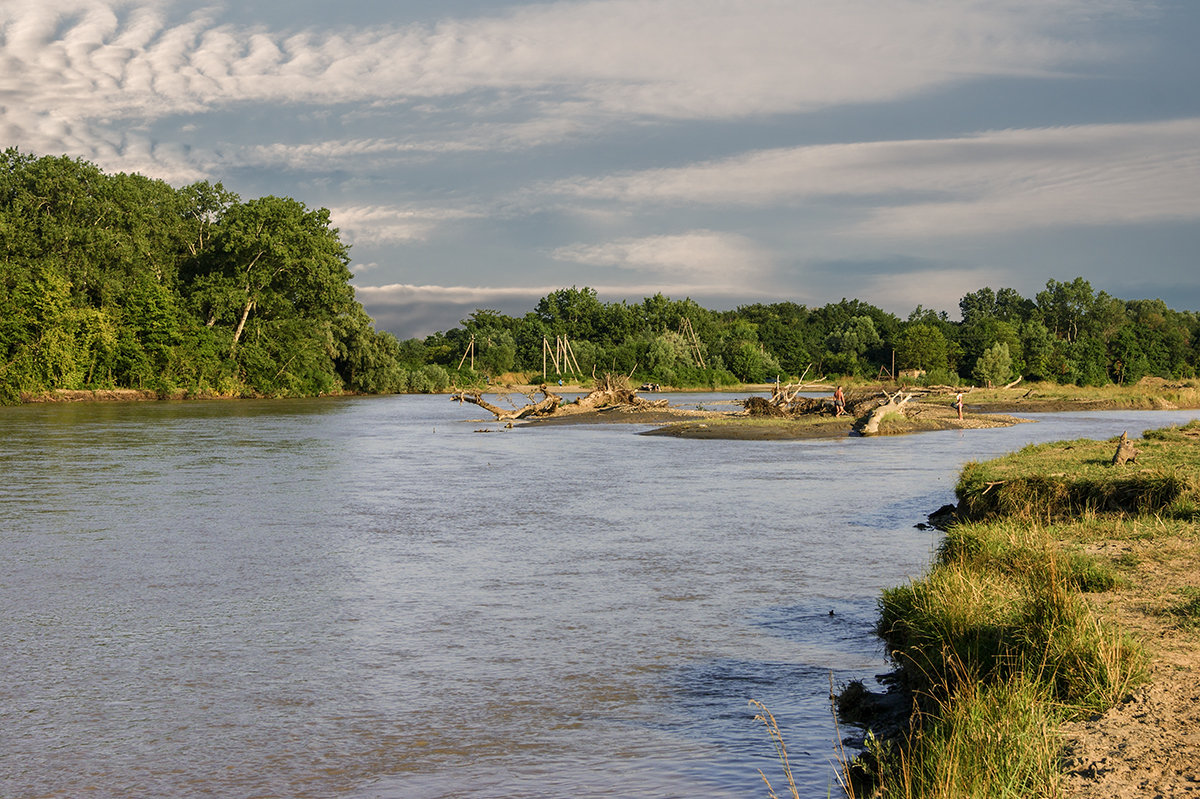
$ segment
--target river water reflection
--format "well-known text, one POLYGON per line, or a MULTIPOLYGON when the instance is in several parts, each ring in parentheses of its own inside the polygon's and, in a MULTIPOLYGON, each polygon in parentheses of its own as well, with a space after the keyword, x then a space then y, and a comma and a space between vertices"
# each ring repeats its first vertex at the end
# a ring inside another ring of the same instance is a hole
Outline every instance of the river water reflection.
MULTIPOLYGON (((688 441, 635 435, 636 427, 607 425, 504 429, 444 397, 0 407, 0 725, 0 796, 511 797, 741 797, 765 794, 758 767, 779 784, 769 741, 746 701, 763 700, 783 727, 803 795, 826 796, 835 774, 828 682, 870 677, 886 667, 873 627, 879 591, 922 573, 938 540, 913 525, 950 500, 960 465, 1044 440, 1108 436, 1191 420, 1192 412, 1052 414, 1016 428, 923 434, 915 437, 795 442, 688 441)), ((719 396, 673 396, 677 404, 704 404, 719 396)))

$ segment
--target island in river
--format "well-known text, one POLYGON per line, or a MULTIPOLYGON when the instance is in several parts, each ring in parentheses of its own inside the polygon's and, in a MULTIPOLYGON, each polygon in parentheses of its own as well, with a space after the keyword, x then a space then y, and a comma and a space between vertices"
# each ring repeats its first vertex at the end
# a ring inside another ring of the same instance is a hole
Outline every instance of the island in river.
POLYGON ((1001 388, 908 387, 885 384, 854 386, 846 392, 846 415, 835 416, 831 387, 822 385, 766 387, 772 397, 754 396, 730 403, 735 410, 719 411, 672 406, 668 398, 647 399, 626 383, 610 376, 573 402, 567 402, 544 386, 523 390, 530 403, 510 410, 491 404, 479 393, 457 392, 452 398, 478 405, 492 412, 499 422, 546 425, 565 424, 631 423, 652 426, 644 435, 702 439, 783 440, 837 437, 851 435, 893 435, 939 430, 1002 427, 1029 421, 1013 414, 1084 410, 1146 409, 1153 410, 1200 408, 1200 386, 1194 380, 1174 383, 1150 378, 1130 387, 1109 386, 1101 389, 1050 384, 1019 385, 1001 388), (964 411, 961 419, 954 404, 959 392, 964 394, 964 411))

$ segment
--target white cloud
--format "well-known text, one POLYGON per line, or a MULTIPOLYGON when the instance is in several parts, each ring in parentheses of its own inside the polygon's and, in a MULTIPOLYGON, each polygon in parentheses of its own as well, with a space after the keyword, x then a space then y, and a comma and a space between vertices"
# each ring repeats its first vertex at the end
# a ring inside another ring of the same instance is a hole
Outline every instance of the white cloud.
POLYGON ((560 248, 553 253, 554 258, 586 265, 616 267, 621 269, 650 272, 704 283, 709 286, 720 285, 739 291, 745 285, 743 281, 759 277, 770 270, 770 258, 748 239, 738 235, 699 229, 683 234, 632 238, 601 244, 579 244, 560 248))
POLYGON ((354 206, 330 209, 331 219, 350 243, 368 244, 399 243, 425 240, 444 222, 480 217, 480 213, 468 210, 443 208, 403 208, 387 206, 354 206))
POLYGON ((483 304, 500 299, 537 299, 561 288, 561 286, 525 287, 500 287, 417 285, 396 283, 377 286, 356 286, 356 294, 363 303, 424 303, 428 302, 474 304, 483 304))
MULTIPOLYGON (((513 301, 526 302, 525 309, 531 308, 540 298, 564 288, 563 284, 539 286, 449 286, 405 284, 396 283, 374 286, 355 286, 356 296, 365 305, 372 306, 401 304, 450 303, 481 307, 513 301)), ((727 287, 689 283, 648 282, 624 285, 614 285, 587 283, 601 297, 638 297, 651 296, 659 292, 674 297, 712 295, 723 295, 728 293, 727 287)), ((740 296, 757 296, 765 293, 751 288, 740 290, 740 296)))
POLYGON ((1102 6, 1086 0, 996 0, 986 3, 928 0, 602 0, 529 4, 487 17, 447 20, 434 25, 284 32, 220 24, 216 8, 202 9, 181 20, 169 16, 172 6, 151 0, 10 0, 0 6, 2 135, 34 150, 125 157, 125 169, 146 158, 151 172, 163 156, 151 149, 136 158, 127 155, 126 120, 149 120, 234 108, 243 104, 384 104, 427 100, 432 111, 483 114, 474 127, 447 130, 448 147, 525 147, 587 133, 611 119, 723 119, 811 110, 832 105, 895 100, 935 87, 982 76, 1042 74, 1114 54, 1088 38, 1088 21, 1098 13, 1131 14, 1141 7, 1131 0, 1110 0, 1102 6), (522 120, 500 118, 515 109, 522 120))
POLYGON ((903 237, 986 233, 1058 225, 1091 225, 1199 218, 1200 208, 1200 118, 1161 122, 996 131, 955 139, 869 142, 776 149, 678 168, 650 170, 593 180, 562 181, 549 189, 581 200, 678 206, 698 204, 757 206, 805 203, 840 197, 855 200, 845 232, 903 237))

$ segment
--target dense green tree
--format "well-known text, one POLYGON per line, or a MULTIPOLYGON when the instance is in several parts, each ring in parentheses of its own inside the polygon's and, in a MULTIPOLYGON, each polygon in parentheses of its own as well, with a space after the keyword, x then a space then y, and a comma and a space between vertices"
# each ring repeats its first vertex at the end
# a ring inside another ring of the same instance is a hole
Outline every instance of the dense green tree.
POLYGON ((938 327, 925 323, 909 324, 897 337, 895 347, 897 367, 901 369, 918 369, 928 371, 948 369, 947 352, 948 342, 938 327))
POLYGON ((1034 380, 1048 380, 1055 379, 1056 375, 1051 365, 1054 352, 1054 341, 1052 335, 1040 319, 1029 319, 1021 324, 1018 332, 1020 339, 1024 363, 1023 375, 1034 380))
POLYGON ((264 197, 228 207, 213 237, 210 255, 198 261, 189 277, 188 293, 204 315, 206 326, 222 325, 231 328, 231 355, 235 353, 253 313, 256 322, 299 318, 322 322, 347 310, 354 299, 350 281, 348 248, 341 242, 325 208, 310 212, 302 203, 288 198, 264 197))
POLYGON ((1036 300, 1037 306, 1048 329, 1058 338, 1064 339, 1068 342, 1074 342, 1078 337, 1086 315, 1095 300, 1091 284, 1080 276, 1070 283, 1062 283, 1052 279, 1048 280, 1045 290, 1037 294, 1036 300))
POLYGON ((984 352, 977 362, 973 373, 976 380, 982 384, 988 386, 1003 385, 1008 383, 1012 376, 1013 364, 1008 345, 1003 342, 996 342, 984 352))
POLYGON ((987 351, 999 343, 1005 344, 1013 365, 1019 372, 1023 367, 1023 353, 1018 328, 1012 324, 995 317, 982 317, 969 325, 965 324, 961 327, 958 340, 963 352, 959 362, 965 371, 974 374, 978 363, 987 351))
POLYGON ((997 316, 996 297, 995 292, 989 287, 984 287, 963 296, 959 303, 961 318, 964 325, 972 325, 997 316))
POLYGON ((535 312, 545 324, 551 336, 565 335, 574 339, 591 339, 596 337, 598 324, 602 320, 603 310, 594 289, 587 287, 581 289, 573 287, 569 289, 560 289, 544 297, 538 302, 535 312))
POLYGON ((63 388, 141 387, 165 392, 179 389, 236 393, 315 393, 345 390, 388 390, 399 383, 395 337, 375 331, 349 287, 348 254, 324 209, 312 212, 294 200, 267 197, 243 203, 218 184, 199 183, 179 189, 139 175, 109 174, 78 158, 34 157, 9 148, 0 157, 0 398, 12 402, 19 392, 63 388))

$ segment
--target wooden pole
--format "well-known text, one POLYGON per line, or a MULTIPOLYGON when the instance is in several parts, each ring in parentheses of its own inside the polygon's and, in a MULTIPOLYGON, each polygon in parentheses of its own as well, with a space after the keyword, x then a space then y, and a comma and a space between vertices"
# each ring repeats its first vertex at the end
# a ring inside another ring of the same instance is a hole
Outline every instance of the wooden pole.
POLYGON ((471 368, 474 372, 474 352, 475 336, 472 334, 470 341, 458 366, 458 369, 461 369, 469 354, 471 358, 471 368))
POLYGON ((574 365, 575 373, 576 373, 582 376, 583 373, 574 354, 573 349, 569 344, 569 340, 564 334, 564 345, 574 365))

